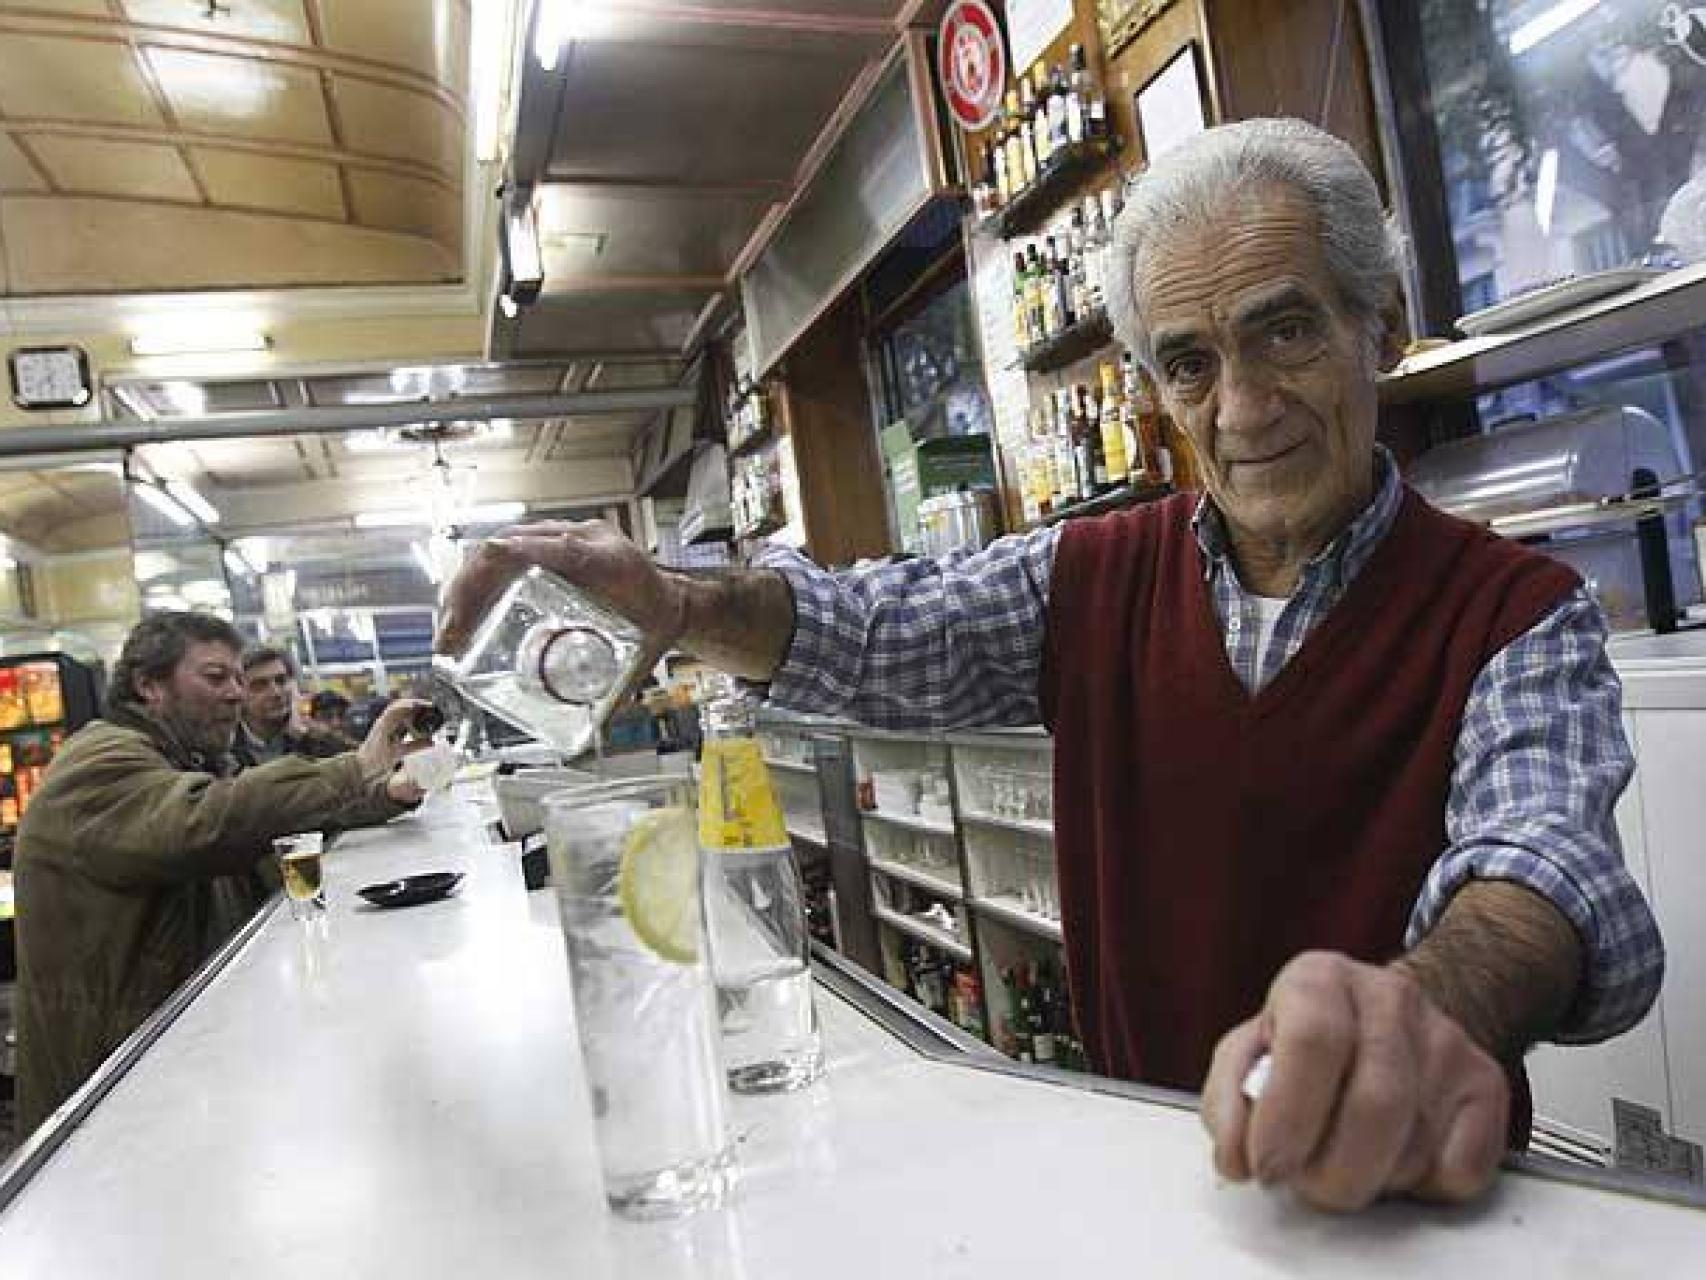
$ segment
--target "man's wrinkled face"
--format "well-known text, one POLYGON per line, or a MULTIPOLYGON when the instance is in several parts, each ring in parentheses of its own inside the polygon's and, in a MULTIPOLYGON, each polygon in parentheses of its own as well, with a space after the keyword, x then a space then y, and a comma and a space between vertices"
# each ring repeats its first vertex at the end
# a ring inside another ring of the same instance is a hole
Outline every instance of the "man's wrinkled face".
POLYGON ((246 697, 245 718, 250 728, 261 737, 271 739, 288 726, 298 693, 296 683, 284 662, 277 659, 256 664, 245 675, 246 697))
POLYGON ((1365 322, 1347 309, 1334 284, 1321 245, 1317 219, 1306 199, 1288 188, 1271 186, 1211 220, 1171 233, 1151 248, 1137 265, 1137 303, 1151 341, 1157 380, 1166 407, 1193 445, 1207 488, 1228 523, 1234 541, 1325 545, 1370 499, 1377 412, 1376 367, 1397 339, 1374 341, 1365 322))
POLYGON ((145 704, 155 716, 173 728, 186 745, 206 755, 218 755, 229 751, 244 705, 244 687, 238 651, 220 642, 195 642, 190 645, 167 680, 138 679, 137 688, 145 704))

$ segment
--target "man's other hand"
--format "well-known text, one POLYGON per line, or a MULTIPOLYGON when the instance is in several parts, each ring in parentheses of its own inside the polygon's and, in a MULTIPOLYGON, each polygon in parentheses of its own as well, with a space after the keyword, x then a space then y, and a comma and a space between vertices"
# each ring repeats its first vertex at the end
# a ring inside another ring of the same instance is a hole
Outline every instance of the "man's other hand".
POLYGON ((430 745, 431 738, 409 738, 416 713, 432 704, 419 699, 399 698, 388 705, 374 722, 357 752, 365 777, 371 780, 388 774, 406 755, 430 745))
POLYGON ((1490 1186, 1506 1147, 1509 1087, 1503 1070, 1400 969, 1362 964, 1336 953, 1312 952, 1297 956, 1276 976, 1261 1014, 1225 1034, 1216 1049, 1202 1097, 1202 1119, 1212 1139, 1215 1168, 1226 1179, 1289 1187, 1312 1206, 1333 1211, 1357 1211, 1388 1192, 1452 1202, 1473 1199, 1490 1186), (1250 1101, 1241 1090, 1246 1076, 1263 1052, 1272 1055, 1271 1073, 1258 1101, 1250 1101))

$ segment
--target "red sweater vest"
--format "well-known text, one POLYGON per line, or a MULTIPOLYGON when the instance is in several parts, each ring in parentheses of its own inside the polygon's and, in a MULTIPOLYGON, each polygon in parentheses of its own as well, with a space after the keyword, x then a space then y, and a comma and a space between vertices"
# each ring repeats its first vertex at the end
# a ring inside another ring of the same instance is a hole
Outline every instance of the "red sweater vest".
POLYGON ((1279 968, 1302 950, 1329 949, 1378 964, 1399 954, 1408 917, 1429 869, 1447 845, 1444 820, 1458 728, 1472 683, 1487 661, 1564 598, 1580 580, 1565 566, 1435 510, 1407 490, 1394 526, 1333 609, 1268 685, 1252 697, 1230 667, 1191 521, 1193 494, 1101 519, 1073 522, 1063 531, 1052 574, 1040 691, 1044 717, 1055 738, 1056 843, 1069 979, 1075 1011, 1093 1064, 1104 1074, 1189 1090, 1201 1088, 1218 1037, 1258 1011, 1279 968))

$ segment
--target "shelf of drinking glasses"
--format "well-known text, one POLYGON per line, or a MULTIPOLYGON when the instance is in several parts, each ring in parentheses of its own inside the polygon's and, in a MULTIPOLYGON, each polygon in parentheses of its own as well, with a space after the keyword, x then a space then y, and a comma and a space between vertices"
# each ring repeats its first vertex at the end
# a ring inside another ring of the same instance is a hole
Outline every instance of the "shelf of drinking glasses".
POLYGON ((939 896, 962 902, 964 895, 960 886, 929 871, 908 864, 871 857, 869 863, 872 868, 888 876, 907 882, 939 896))
POLYGON ((868 809, 860 811, 865 818, 875 819, 905 829, 926 834, 952 838, 956 831, 952 825, 932 822, 915 815, 905 815, 879 809, 868 809))
POLYGON ((1006 895, 987 897, 975 897, 970 900, 972 907, 986 915, 1043 938, 1058 943, 1063 941, 1063 930, 1060 922, 1040 915, 1026 908, 1017 897, 1006 895))
POLYGON ((967 810, 962 813, 963 820, 969 823, 992 827, 1052 840, 1054 835, 1053 820, 997 816, 992 814, 975 812, 967 810))
POLYGON ((970 946, 942 929, 879 904, 872 907, 876 917, 896 930, 944 951, 963 961, 970 962, 973 957, 970 946))
POLYGON ((786 772, 813 775, 816 771, 815 766, 809 763, 778 757, 765 756, 764 760, 767 766, 786 772))

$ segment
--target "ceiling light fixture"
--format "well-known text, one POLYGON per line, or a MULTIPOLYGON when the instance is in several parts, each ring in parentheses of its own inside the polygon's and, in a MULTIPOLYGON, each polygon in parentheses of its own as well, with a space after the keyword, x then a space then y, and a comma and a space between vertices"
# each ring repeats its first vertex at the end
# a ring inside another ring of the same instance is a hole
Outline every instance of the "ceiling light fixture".
POLYGON ((506 203, 500 238, 504 269, 508 284, 504 292, 518 305, 525 306, 537 300, 544 284, 544 270, 536 218, 531 199, 513 194, 506 203))
POLYGON ((480 525, 509 523, 526 514, 526 502, 495 502, 490 504, 475 505, 436 513, 424 508, 410 508, 356 513, 353 519, 354 527, 364 530, 394 528, 480 525))
POLYGON ((1550 148, 1542 155, 1537 175, 1535 201, 1535 215, 1543 235, 1550 235, 1556 201, 1559 166, 1559 152, 1557 148, 1550 148))
POLYGON ((196 524, 196 519, 193 515, 163 490, 150 483, 138 482, 133 485, 133 490, 137 496, 156 511, 180 527, 188 527, 196 524))
POLYGON ((166 481, 165 490, 178 503, 205 524, 218 524, 221 519, 220 512, 188 482, 180 480, 166 481))
POLYGON ((1517 27, 1508 38, 1508 48, 1513 56, 1519 56, 1555 35, 1597 7, 1600 0, 1563 0, 1557 4, 1517 27))
POLYGON ((145 357, 264 352, 270 349, 272 342, 268 335, 259 331, 234 329, 217 321, 190 328, 173 328, 139 334, 130 338, 129 347, 132 356, 145 357))
POLYGON ((243 556, 235 546, 225 548, 223 559, 227 568, 232 574, 240 577, 257 576, 257 570, 243 556))
POLYGON ((519 314, 520 308, 518 302, 506 292, 499 295, 498 300, 499 309, 506 319, 515 319, 519 314))

